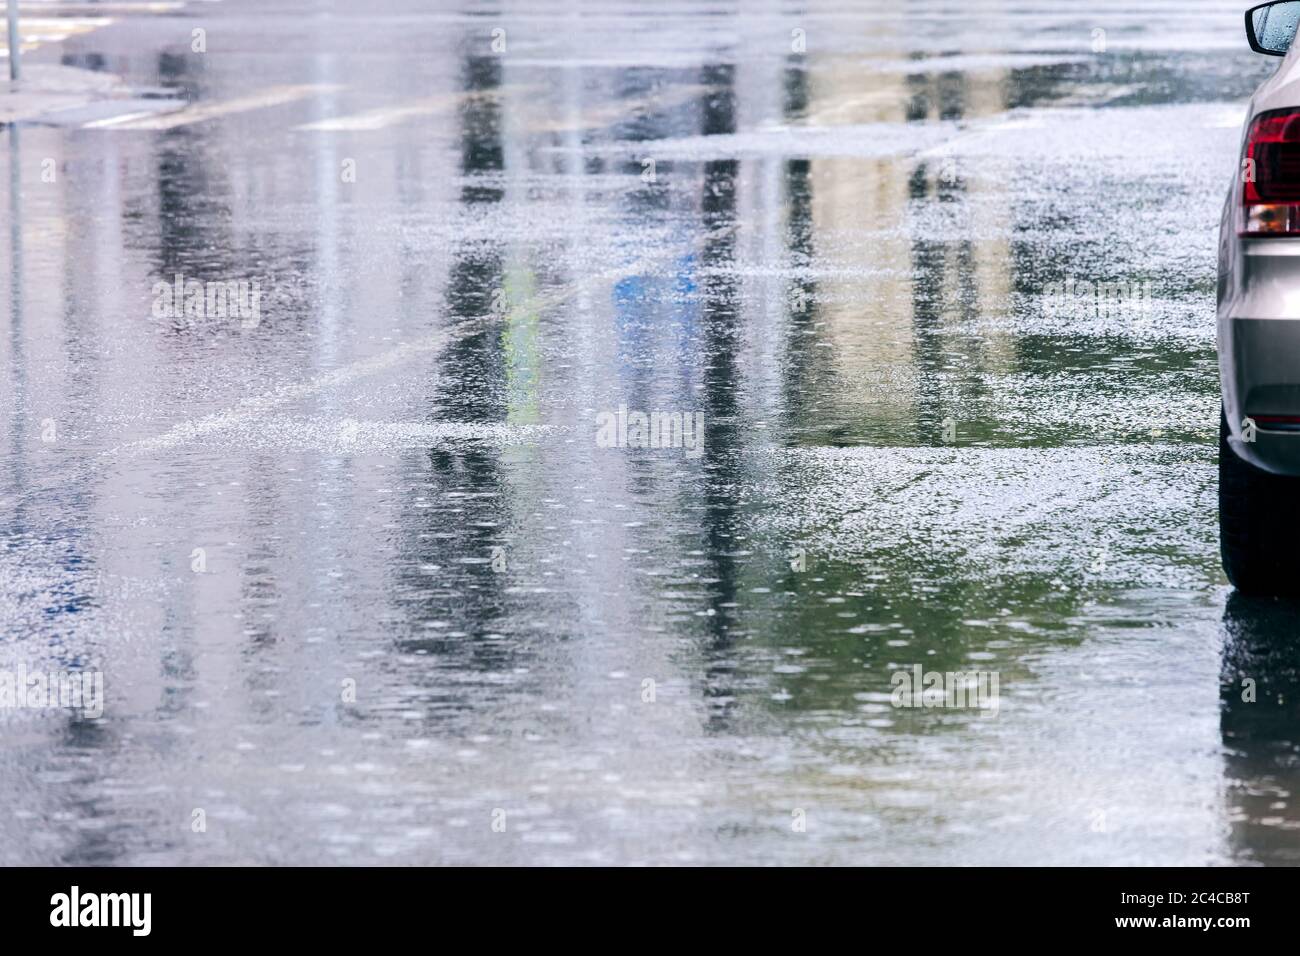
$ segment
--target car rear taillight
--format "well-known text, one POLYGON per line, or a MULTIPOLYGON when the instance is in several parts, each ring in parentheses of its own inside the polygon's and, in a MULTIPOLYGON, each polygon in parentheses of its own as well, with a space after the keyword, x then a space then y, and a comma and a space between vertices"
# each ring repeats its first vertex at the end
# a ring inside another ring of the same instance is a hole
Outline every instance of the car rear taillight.
POLYGON ((1267 430, 1300 432, 1300 415, 1257 414, 1248 417, 1258 426, 1267 430))
POLYGON ((1242 217, 1238 229, 1240 235, 1300 235, 1300 110, 1280 110, 1260 114, 1252 121, 1246 143, 1242 166, 1243 188, 1242 217))

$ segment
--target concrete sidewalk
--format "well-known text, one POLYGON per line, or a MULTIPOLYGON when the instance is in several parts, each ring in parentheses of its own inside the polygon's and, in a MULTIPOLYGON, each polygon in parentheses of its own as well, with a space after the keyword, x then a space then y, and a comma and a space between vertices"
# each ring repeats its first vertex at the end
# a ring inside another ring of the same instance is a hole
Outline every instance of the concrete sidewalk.
POLYGON ((0 124, 30 121, 46 114, 113 96, 122 86, 121 80, 116 76, 65 66, 49 64, 25 64, 23 78, 16 84, 6 77, 0 82, 0 124))
POLYGON ((166 90, 130 88, 116 75, 49 63, 33 62, 28 55, 39 48, 108 26, 123 15, 170 13, 186 5, 178 0, 167 2, 117 2, 70 2, 66 0, 22 0, 19 6, 23 61, 20 81, 9 81, 6 3, 0 0, 0 126, 18 124, 81 126, 130 115, 145 115, 178 109, 187 104, 166 90))
POLYGON ((127 86, 118 76, 73 67, 53 64, 25 64, 21 81, 15 84, 6 79, 0 82, 0 126, 17 124, 26 125, 79 126, 129 114, 152 114, 173 111, 184 107, 187 101, 167 95, 168 91, 151 89, 143 90, 127 86))

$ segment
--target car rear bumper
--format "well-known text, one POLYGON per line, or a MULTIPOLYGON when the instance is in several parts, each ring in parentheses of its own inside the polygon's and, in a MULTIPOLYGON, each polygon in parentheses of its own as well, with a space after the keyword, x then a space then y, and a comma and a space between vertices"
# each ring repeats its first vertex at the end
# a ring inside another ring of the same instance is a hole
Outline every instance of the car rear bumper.
POLYGON ((1300 476, 1300 238, 1242 238, 1232 230, 1233 199, 1230 195, 1221 224, 1219 301, 1217 330, 1223 403, 1230 431, 1229 446, 1244 460, 1265 471, 1300 476), (1243 418, 1253 421, 1253 441, 1250 428, 1243 428, 1243 418))
POLYGON ((1231 318, 1220 324, 1220 356, 1225 410, 1231 432, 1230 445, 1245 461, 1270 472, 1300 475, 1300 319, 1278 319, 1231 318), (1250 430, 1242 421, 1248 418, 1254 423, 1253 441, 1249 440, 1250 430))

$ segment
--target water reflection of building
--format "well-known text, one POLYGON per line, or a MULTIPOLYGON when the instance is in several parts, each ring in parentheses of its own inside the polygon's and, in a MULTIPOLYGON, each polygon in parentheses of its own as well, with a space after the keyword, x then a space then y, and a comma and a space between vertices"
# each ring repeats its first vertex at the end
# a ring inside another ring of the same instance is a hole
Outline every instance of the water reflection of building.
MULTIPOLYGON (((804 168, 791 164, 788 201, 792 216, 805 204, 811 209, 810 233, 819 244, 816 320, 805 325, 800 351, 823 349, 834 372, 834 384, 818 386, 842 397, 834 419, 851 420, 853 415, 930 425, 978 395, 980 373, 1004 369, 1013 358, 1009 337, 989 331, 991 310, 1003 308, 1011 288, 1009 228, 1013 214, 1002 183, 978 177, 958 149, 932 148, 911 154, 906 127, 896 126, 879 134, 900 139, 900 151, 881 157, 813 156, 804 168), (938 375, 954 366, 954 355, 964 356, 959 375, 938 375), (871 224, 893 224, 870 233, 871 224)), ((1005 70, 993 69, 974 74, 936 69, 931 61, 910 74, 900 58, 885 65, 829 59, 822 63, 812 54, 802 87, 788 79, 791 120, 800 126, 947 122, 993 115, 1006 109, 1005 70)))

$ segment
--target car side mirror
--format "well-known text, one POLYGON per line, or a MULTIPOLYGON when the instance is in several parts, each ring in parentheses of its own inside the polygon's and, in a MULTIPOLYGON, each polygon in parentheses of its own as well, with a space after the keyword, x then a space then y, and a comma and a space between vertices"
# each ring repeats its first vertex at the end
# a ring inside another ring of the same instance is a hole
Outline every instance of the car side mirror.
POLYGON ((1247 36, 1252 50, 1259 53, 1280 56, 1287 54, 1297 33, 1297 26, 1300 22, 1300 0, 1273 0, 1273 2, 1263 3, 1246 11, 1245 20, 1247 36))

